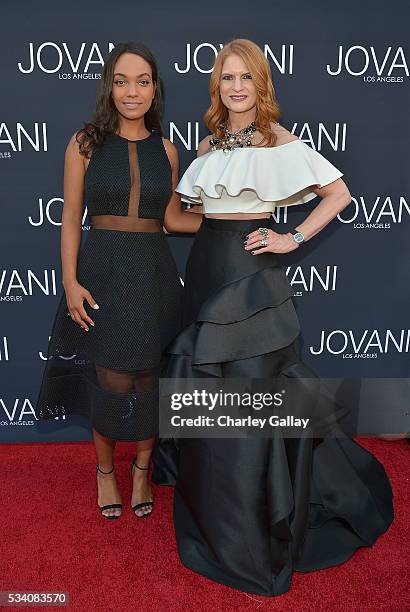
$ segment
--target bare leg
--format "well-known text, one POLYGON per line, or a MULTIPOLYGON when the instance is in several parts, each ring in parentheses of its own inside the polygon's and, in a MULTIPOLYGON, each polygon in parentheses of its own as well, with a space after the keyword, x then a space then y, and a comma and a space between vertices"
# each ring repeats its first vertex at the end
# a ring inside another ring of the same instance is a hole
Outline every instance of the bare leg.
MULTIPOLYGON (((96 370, 99 382, 102 388, 106 389, 111 392, 125 393, 131 390, 133 385, 133 378, 131 374, 126 372, 117 372, 100 366, 96 366, 96 370)), ((97 470, 98 494, 98 506, 114 503, 122 503, 115 476, 115 472, 108 474, 103 474, 97 470)), ((114 453, 116 441, 102 435, 93 428, 93 435, 99 467, 105 472, 109 472, 113 466, 114 453)), ((118 508, 114 508, 103 511, 104 516, 119 516, 122 510, 118 508)))
MULTIPOLYGON (((148 471, 135 468, 133 470, 133 488, 131 502, 131 506, 146 501, 152 501, 152 492, 149 480, 148 479, 148 471)), ((151 438, 137 443, 136 464, 141 467, 148 467, 153 448, 154 446, 155 438, 151 438)), ((151 506, 144 506, 134 511, 139 517, 151 512, 152 508, 151 506)))
MULTIPOLYGON (((116 483, 115 472, 108 474, 103 474, 97 470, 98 501, 99 506, 115 503, 122 503, 120 494, 116 483)), ((97 459, 97 463, 103 472, 108 472, 112 469, 113 465, 114 452, 116 441, 110 439, 103 436, 93 428, 93 436, 97 459)), ((117 508, 113 508, 102 511, 103 516, 121 516, 121 509, 117 508)))
MULTIPOLYGON (((133 489, 131 503, 132 506, 145 501, 152 500, 152 491, 148 477, 148 470, 140 470, 134 467, 133 472, 133 489)), ((153 437, 148 439, 137 442, 136 447, 136 463, 141 467, 148 467, 156 438, 153 437)), ((152 389, 155 379, 156 374, 152 371, 147 371, 139 373, 135 381, 135 387, 136 391, 144 392, 152 389)), ((134 512, 140 517, 153 511, 151 506, 143 506, 134 512)))
MULTIPOLYGON (((118 372, 96 365, 97 374, 100 385, 111 392, 128 393, 135 389, 137 393, 151 391, 156 380, 157 373, 151 370, 131 372, 118 372)), ((152 492, 148 478, 148 470, 141 470, 133 468, 133 488, 131 506, 144 501, 152 500, 152 492)), ((99 435, 94 435, 94 440, 98 439, 97 443, 101 453, 101 461, 100 468, 108 472, 112 467, 113 451, 116 443, 99 435), (107 469, 103 468, 104 460, 107 469)), ((141 467, 148 467, 155 441, 155 437, 137 442, 136 463, 141 467)), ((114 474, 109 475, 100 475, 104 478, 111 479, 111 488, 107 486, 106 490, 109 500, 103 503, 122 503, 117 499, 113 500, 113 495, 118 495, 114 474)), ((141 516, 150 512, 152 508, 147 506, 137 510, 136 515, 141 516)), ((106 512, 122 512, 118 509, 113 509, 106 512)), ((103 506, 102 501, 98 503, 103 506)))

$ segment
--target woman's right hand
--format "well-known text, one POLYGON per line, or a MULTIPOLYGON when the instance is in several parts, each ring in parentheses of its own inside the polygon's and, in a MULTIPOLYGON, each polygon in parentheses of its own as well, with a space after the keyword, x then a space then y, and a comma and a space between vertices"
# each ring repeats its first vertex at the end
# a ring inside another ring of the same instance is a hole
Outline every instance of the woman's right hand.
POLYGON ((85 331, 89 331, 88 325, 94 326, 94 322, 88 315, 83 304, 85 299, 93 309, 99 309, 99 305, 95 301, 90 292, 84 287, 76 281, 71 284, 64 287, 66 296, 67 305, 69 310, 69 314, 74 322, 81 326, 85 331))

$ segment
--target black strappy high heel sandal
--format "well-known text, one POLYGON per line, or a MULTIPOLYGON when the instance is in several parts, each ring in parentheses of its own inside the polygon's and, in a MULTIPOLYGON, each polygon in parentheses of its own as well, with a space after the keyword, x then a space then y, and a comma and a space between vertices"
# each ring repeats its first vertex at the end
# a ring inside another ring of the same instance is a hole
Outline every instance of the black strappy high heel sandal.
MULTIPOLYGON (((108 515, 103 514, 103 511, 109 509, 116 508, 120 508, 122 511, 123 505, 122 503, 114 503, 112 504, 108 504, 103 506, 99 506, 100 511, 103 517, 109 520, 112 520, 117 519, 121 517, 122 513, 119 515, 108 515)), ((111 474, 114 470, 114 465, 113 468, 109 472, 105 472, 100 469, 99 464, 96 465, 97 475, 99 470, 102 474, 111 474)))
MULTIPOLYGON (((149 517, 152 513, 153 503, 155 503, 151 500, 146 500, 148 501, 141 502, 131 506, 135 516, 138 518, 145 518, 149 517), (147 507, 147 506, 151 507, 151 511, 142 515, 137 515, 135 511, 143 507, 147 507)), ((139 469, 140 470, 148 470, 150 469, 150 465, 147 467, 141 467, 137 465, 136 461, 136 457, 132 460, 131 467, 131 479, 133 479, 133 468, 135 467, 139 469)))

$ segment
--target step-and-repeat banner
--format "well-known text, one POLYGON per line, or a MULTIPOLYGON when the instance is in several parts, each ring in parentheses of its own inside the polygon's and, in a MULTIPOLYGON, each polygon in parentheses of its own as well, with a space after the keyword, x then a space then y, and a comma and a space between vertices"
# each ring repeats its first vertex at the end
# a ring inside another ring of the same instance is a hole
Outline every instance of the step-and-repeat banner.
MULTIPOLYGON (((282 257, 303 329, 301 341, 302 359, 321 377, 346 379, 341 387, 345 401, 352 403, 352 418, 363 432, 389 432, 398 407, 408 405, 410 328, 409 321, 409 232, 410 228, 409 175, 409 56, 407 47, 410 7, 401 1, 362 3, 346 0, 342 3, 316 2, 205 2, 195 5, 185 0, 171 4, 165 2, 137 3, 129 0, 116 3, 3 3, 0 67, 2 87, 0 125, 1 215, 0 234, 0 442, 91 439, 89 424, 79 417, 39 423, 33 415, 55 312, 62 291, 59 246, 63 198, 63 163, 68 138, 91 116, 106 54, 119 42, 133 40, 144 42, 158 59, 165 88, 164 134, 178 147, 182 173, 195 155, 199 141, 208 133, 201 119, 208 105, 208 80, 216 54, 225 42, 237 37, 251 38, 261 46, 271 65, 276 92, 282 111, 281 123, 342 170, 353 201, 330 225, 298 250, 282 257), (370 381, 389 378, 393 384, 375 388, 370 381)), ((319 199, 302 206, 280 209, 275 217, 280 232, 301 222, 319 199)), ((168 237, 182 277, 192 237, 168 237)), ((83 222, 83 238, 90 231, 85 210, 83 222)))

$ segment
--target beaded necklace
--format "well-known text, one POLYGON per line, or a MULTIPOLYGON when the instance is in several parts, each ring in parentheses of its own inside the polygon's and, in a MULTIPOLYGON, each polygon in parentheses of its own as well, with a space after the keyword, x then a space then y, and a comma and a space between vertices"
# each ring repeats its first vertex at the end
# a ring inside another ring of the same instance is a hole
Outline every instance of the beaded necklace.
POLYGON ((212 152, 220 148, 226 154, 228 154, 236 148, 241 148, 245 146, 251 146, 254 133, 257 130, 255 122, 253 122, 247 126, 235 132, 230 132, 227 127, 227 122, 223 122, 219 126, 224 132, 224 137, 220 138, 214 137, 209 141, 211 146, 212 152))

